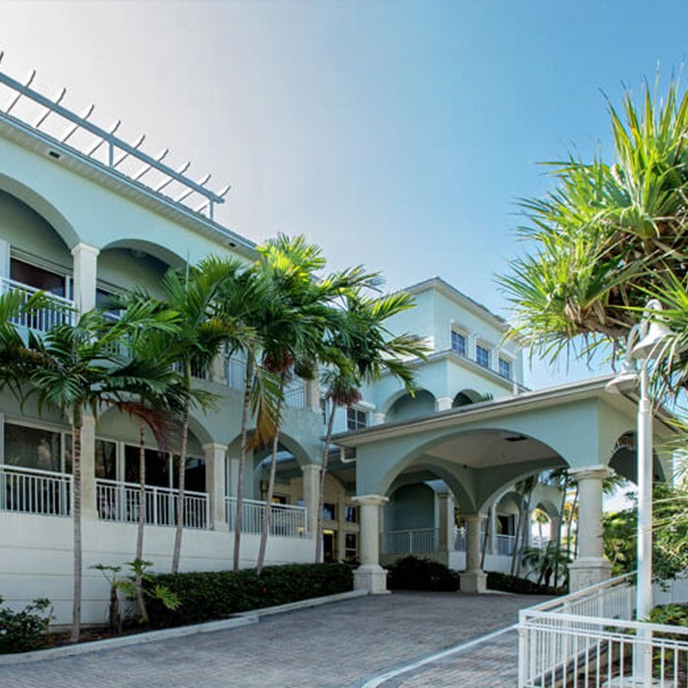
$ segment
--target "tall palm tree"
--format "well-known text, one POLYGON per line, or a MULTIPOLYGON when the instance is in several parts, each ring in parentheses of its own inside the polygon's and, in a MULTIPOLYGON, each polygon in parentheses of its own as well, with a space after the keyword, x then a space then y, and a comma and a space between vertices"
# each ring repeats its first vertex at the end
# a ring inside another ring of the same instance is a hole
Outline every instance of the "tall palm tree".
POLYGON ((158 362, 135 359, 123 354, 123 343, 140 329, 152 327, 166 329, 169 325, 165 319, 156 316, 155 309, 150 303, 139 303, 114 324, 98 312, 90 311, 82 314, 74 324, 67 323, 59 324, 46 333, 21 331, 15 326, 18 303, 11 293, 0 297, 0 358, 4 362, 0 383, 11 388, 23 402, 32 397, 36 397, 40 413, 47 406, 59 409, 68 420, 72 428, 73 514, 73 612, 71 640, 78 643, 80 635, 82 584, 82 541, 81 537, 82 489, 81 463, 82 447, 81 437, 84 415, 88 410, 95 416, 102 406, 120 401, 130 394, 154 394, 167 386, 171 370, 158 362))
POLYGON ((393 316, 415 306, 411 295, 402 292, 377 298, 366 297, 361 287, 348 290, 343 294, 341 307, 330 309, 331 324, 327 329, 320 357, 324 366, 322 381, 325 392, 326 413, 328 403, 329 410, 320 477, 319 501, 317 515, 315 562, 320 561, 322 553, 323 512, 326 480, 329 458, 329 451, 337 408, 350 406, 361 399, 360 387, 364 384, 378 380, 386 370, 403 383, 407 391, 413 393, 413 373, 410 364, 411 360, 425 359, 427 349, 421 342, 420 338, 411 334, 392 336, 385 326, 386 321, 393 316))
POLYGON ((280 392, 278 403, 277 424, 272 442, 271 464, 256 569, 258 575, 262 571, 269 534, 279 440, 280 421, 285 387, 293 374, 306 379, 314 378, 317 360, 332 304, 349 289, 372 282, 377 278, 367 274, 359 267, 322 277, 318 273, 326 266, 320 247, 307 243, 302 236, 291 238, 280 234, 276 239, 266 242, 259 250, 261 258, 255 267, 271 286, 272 297, 259 331, 263 352, 262 365, 278 377, 280 392))
MULTIPOLYGON (((171 270, 164 276, 161 285, 164 299, 158 305, 159 309, 175 314, 175 330, 159 336, 156 346, 167 361, 174 360, 179 374, 180 389, 177 398, 181 400, 180 412, 181 434, 177 475, 176 529, 172 559, 172 572, 176 573, 179 569, 184 521, 185 475, 190 413, 192 406, 198 405, 206 408, 217 400, 217 396, 194 387, 193 377, 206 374, 212 362, 229 339, 240 334, 243 327, 218 307, 218 303, 221 299, 225 282, 234 274, 243 269, 242 263, 231 259, 207 258, 198 267, 189 269, 183 273, 171 270)), ((133 301, 151 299, 143 290, 133 294, 133 301)))

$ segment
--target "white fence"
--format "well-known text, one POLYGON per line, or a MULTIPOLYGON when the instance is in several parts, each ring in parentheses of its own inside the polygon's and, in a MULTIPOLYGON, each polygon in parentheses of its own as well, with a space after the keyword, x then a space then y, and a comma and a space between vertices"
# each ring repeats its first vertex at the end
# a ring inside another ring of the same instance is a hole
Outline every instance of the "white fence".
POLYGON ((427 554, 439 551, 439 529, 427 528, 429 529, 402 530, 396 531, 387 531, 382 534, 382 545, 381 549, 383 554, 427 554))
MULTIPOLYGON (((46 307, 24 314, 20 317, 11 319, 13 324, 40 332, 46 332, 58 324, 73 323, 75 319, 75 306, 73 301, 59 296, 45 293, 50 302, 46 307)), ((37 294, 40 290, 7 278, 0 278, 0 293, 19 292, 23 295, 22 301, 24 305, 32 295, 37 294)))
MULTIPOLYGON (((96 484, 98 514, 101 520, 134 523, 138 522, 140 510, 140 485, 102 479, 97 479, 96 484)), ((146 485, 145 490, 145 523, 150 525, 169 526, 177 526, 177 504, 178 490, 146 485)), ((184 491, 184 528, 209 529, 209 502, 207 493, 184 491)))
POLYGON ((69 516, 71 512, 72 494, 72 476, 68 474, 58 473, 34 469, 0 465, 0 511, 9 511, 32 514, 59 516, 69 516))
POLYGON ((519 688, 638 688, 642 686, 663 688, 688 686, 688 629, 633 621, 635 589, 629 574, 520 612, 519 629, 519 688))
MULTIPOLYGON (((307 511, 305 507, 277 504, 272 504, 270 516, 270 536, 301 537, 306 533, 306 522, 307 511)), ((248 499, 242 499, 242 515, 241 532, 246 533, 252 533, 257 534, 262 532, 263 516, 265 512, 266 502, 248 499)), ((236 514, 236 497, 225 497, 225 518, 231 530, 235 530, 236 514)))

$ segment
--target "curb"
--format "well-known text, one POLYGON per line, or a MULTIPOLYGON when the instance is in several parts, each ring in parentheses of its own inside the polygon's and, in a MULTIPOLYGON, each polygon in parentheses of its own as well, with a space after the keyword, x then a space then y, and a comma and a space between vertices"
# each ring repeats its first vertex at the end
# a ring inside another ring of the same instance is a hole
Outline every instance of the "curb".
POLYGON ((261 617, 320 606, 325 604, 363 597, 369 594, 366 590, 356 590, 328 596, 313 598, 271 607, 240 613, 226 619, 198 624, 145 632, 126 636, 94 641, 23 653, 0 655, 0 666, 21 664, 44 660, 88 654, 135 645, 147 644, 164 640, 237 628, 258 623, 261 617))

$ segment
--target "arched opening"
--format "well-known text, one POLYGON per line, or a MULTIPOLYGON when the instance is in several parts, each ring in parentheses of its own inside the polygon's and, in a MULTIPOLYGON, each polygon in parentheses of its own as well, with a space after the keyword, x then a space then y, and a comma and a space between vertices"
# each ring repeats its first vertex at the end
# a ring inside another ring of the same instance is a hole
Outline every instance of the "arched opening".
POLYGON ((465 389, 457 393, 452 402, 452 408, 460 407, 489 400, 491 397, 480 394, 472 389, 465 389))
POLYGON ((435 398, 433 394, 426 390, 418 390, 413 397, 409 394, 405 394, 396 400, 389 409, 386 415, 386 420, 390 422, 425 416, 435 412, 435 398))

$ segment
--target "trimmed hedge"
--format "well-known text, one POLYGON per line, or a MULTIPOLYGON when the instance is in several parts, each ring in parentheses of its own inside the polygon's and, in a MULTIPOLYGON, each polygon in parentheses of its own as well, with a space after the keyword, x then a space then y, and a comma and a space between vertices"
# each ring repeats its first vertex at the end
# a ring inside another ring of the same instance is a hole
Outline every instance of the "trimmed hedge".
POLYGON ((411 555, 398 560, 394 565, 390 566, 387 580, 389 589, 397 589, 435 591, 457 591, 460 587, 460 581, 459 574, 441 563, 425 558, 421 559, 411 555))
POLYGON ((349 565, 334 563, 330 564, 294 564, 266 567, 259 578, 253 569, 245 569, 238 572, 197 572, 151 575, 151 586, 164 586, 179 597, 181 604, 176 610, 168 610, 158 601, 152 600, 148 602, 152 626, 167 627, 193 624, 226 618, 236 613, 349 591, 353 589, 353 571, 349 565))
POLYGON ((536 594, 540 595, 563 594, 566 592, 560 589, 555 593, 551 587, 547 587, 543 585, 539 585, 532 581, 508 574, 497 572, 487 571, 487 589, 514 593, 517 594, 536 594))

